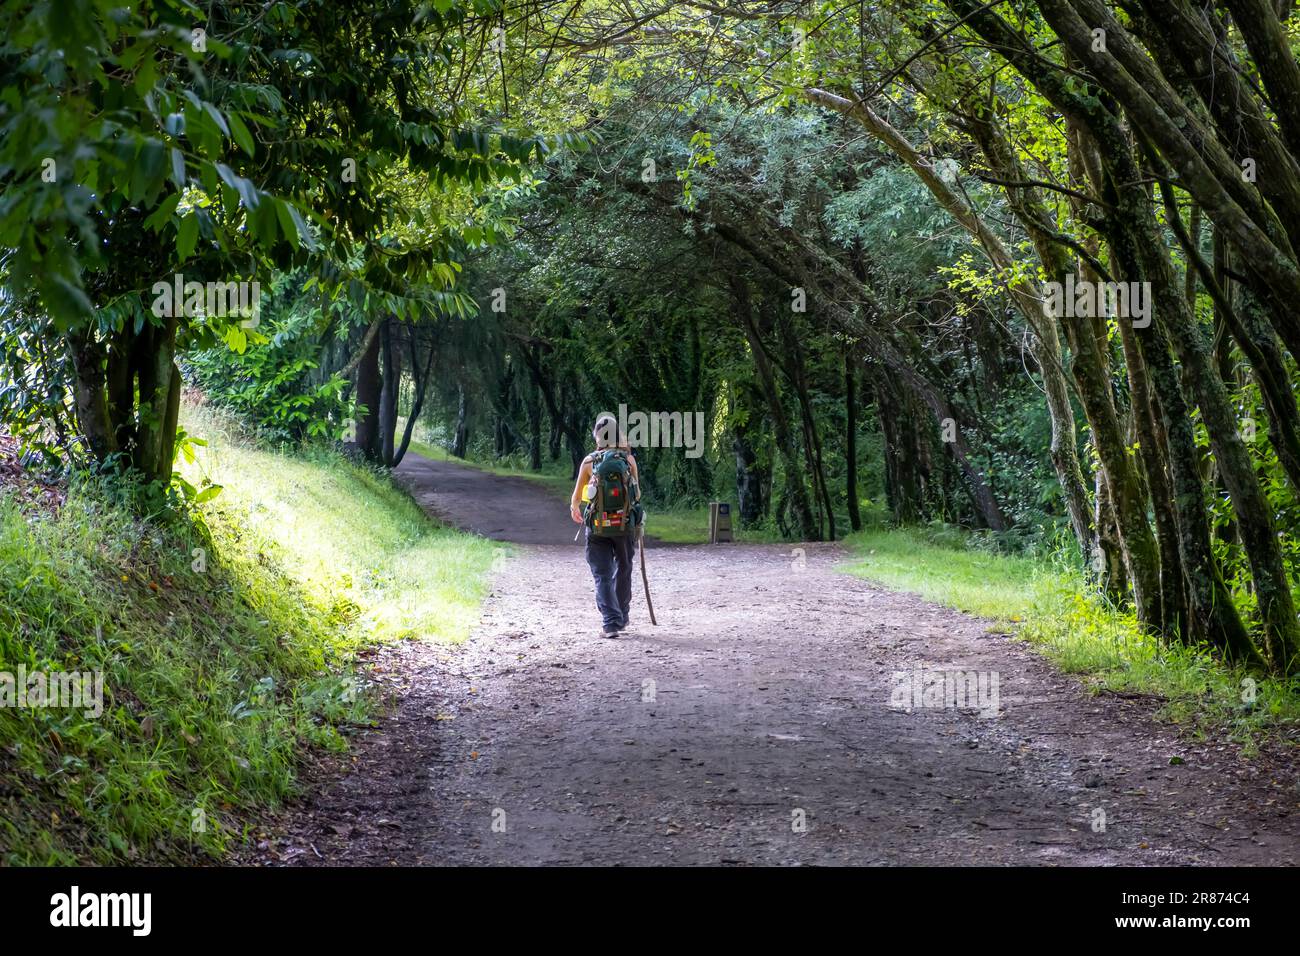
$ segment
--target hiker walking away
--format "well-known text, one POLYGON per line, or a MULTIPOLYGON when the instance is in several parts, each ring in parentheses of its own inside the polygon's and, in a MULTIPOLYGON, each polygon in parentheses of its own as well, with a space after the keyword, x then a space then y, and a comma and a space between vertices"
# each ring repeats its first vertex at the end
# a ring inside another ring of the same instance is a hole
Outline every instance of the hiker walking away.
POLYGON ((583 459, 571 498, 571 518, 584 525, 586 537, 586 559, 594 577, 596 604, 602 618, 602 636, 612 638, 627 627, 632 586, 633 562, 636 555, 638 525, 642 519, 637 464, 615 418, 608 414, 598 417, 593 428, 596 450, 583 459))

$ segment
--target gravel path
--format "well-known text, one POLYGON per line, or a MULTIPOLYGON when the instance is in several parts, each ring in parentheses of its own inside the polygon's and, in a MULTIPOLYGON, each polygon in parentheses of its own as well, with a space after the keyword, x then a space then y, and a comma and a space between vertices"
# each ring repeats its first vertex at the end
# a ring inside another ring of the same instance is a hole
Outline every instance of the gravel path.
POLYGON ((885 590, 835 570, 846 554, 834 545, 807 545, 801 558, 778 546, 651 546, 647 554, 659 627, 649 626, 638 589, 630 631, 615 640, 600 639, 589 574, 563 505, 536 484, 409 457, 399 472, 426 510, 475 531, 526 542, 499 573, 480 628, 462 649, 411 642, 376 655, 374 677, 392 698, 391 714, 358 738, 349 758, 315 768, 306 799, 281 820, 249 861, 271 865, 658 864, 1295 864, 1300 857, 1300 801, 1295 764, 1273 753, 1245 761, 1232 746, 1190 742, 1153 718, 1154 701, 1094 695, 987 622, 885 590), (973 674, 984 711, 899 699, 899 674, 936 675, 973 674), (499 527, 468 490, 480 482, 510 482, 528 527, 499 527))

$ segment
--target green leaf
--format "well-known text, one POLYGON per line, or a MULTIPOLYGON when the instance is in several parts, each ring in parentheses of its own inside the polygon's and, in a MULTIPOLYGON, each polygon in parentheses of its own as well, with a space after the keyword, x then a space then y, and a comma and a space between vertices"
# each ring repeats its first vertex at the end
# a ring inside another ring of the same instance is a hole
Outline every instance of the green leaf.
POLYGON ((215 166, 218 173, 226 184, 237 191, 246 209, 254 210, 259 206, 260 195, 255 185, 249 180, 234 173, 228 165, 218 162, 215 166))
POLYGON ((178 188, 184 188, 187 183, 185 160, 183 155, 179 149, 173 148, 170 151, 171 169, 172 179, 178 188))
POLYGON ((179 193, 173 193, 162 200, 155 211, 145 220, 145 226, 155 232, 160 231, 174 213, 178 205, 180 198, 179 193))
POLYGON ((165 145, 159 140, 150 138, 143 141, 132 166, 131 181, 131 189, 132 197, 137 199, 153 195, 161 185, 161 175, 164 163, 165 145))
POLYGON ((297 228, 300 238, 310 251, 315 251, 319 247, 312 234, 298 209, 291 204, 287 204, 290 216, 297 228))
POLYGON ((274 203, 263 203, 249 213, 250 226, 258 242, 268 250, 275 244, 277 236, 277 214, 271 207, 274 203))
POLYGON ((204 101, 202 104, 203 109, 225 136, 230 136, 230 129, 226 121, 221 112, 211 103, 204 101))
POLYGON ((194 497, 194 504, 202 504, 214 498, 222 492, 223 486, 217 484, 213 484, 205 488, 194 497))
POLYGON ((182 220, 178 230, 177 245, 178 261, 183 263, 189 259, 195 248, 198 236, 198 219, 196 213, 191 213, 182 220))
POLYGON ((242 354, 246 351, 248 343, 248 339, 247 335, 242 327, 238 325, 231 325, 224 331, 223 336, 224 340, 229 348, 238 354, 242 354))
POLYGON ((254 157, 255 149, 254 140, 248 128, 237 114, 232 112, 228 116, 231 132, 235 141, 250 157, 254 157))
POLYGON ((90 300, 80 285, 65 276, 56 274, 47 277, 42 283, 41 292, 44 303, 60 325, 66 328, 80 321, 92 318, 94 310, 90 300))
POLYGON ((273 200, 276 213, 282 232, 296 250, 300 244, 300 235, 296 224, 291 214, 291 207, 286 203, 280 200, 273 200))

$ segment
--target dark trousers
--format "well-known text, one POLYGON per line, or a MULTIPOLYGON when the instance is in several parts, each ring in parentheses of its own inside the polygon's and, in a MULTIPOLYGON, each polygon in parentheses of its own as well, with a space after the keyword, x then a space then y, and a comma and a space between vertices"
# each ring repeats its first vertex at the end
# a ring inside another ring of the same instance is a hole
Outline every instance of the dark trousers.
POLYGON ((594 577, 596 602, 604 626, 621 627, 627 625, 632 586, 633 564, 636 553, 636 540, 633 534, 616 537, 603 537, 592 535, 588 528, 586 540, 586 559, 594 577))

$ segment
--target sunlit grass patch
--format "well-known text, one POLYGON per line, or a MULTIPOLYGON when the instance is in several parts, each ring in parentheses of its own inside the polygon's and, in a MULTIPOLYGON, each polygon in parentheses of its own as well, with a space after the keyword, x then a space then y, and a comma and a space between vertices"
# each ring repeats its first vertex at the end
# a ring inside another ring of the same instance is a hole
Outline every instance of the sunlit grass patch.
POLYGON ((223 417, 197 409, 187 412, 191 430, 204 434, 210 445, 196 451, 196 463, 183 469, 193 480, 205 476, 225 489, 204 511, 213 525, 240 528, 241 547, 272 547, 285 571, 318 600, 346 615, 352 608, 369 640, 415 637, 462 641, 476 621, 487 586, 485 574, 502 545, 432 523, 413 500, 387 477, 332 452, 320 450, 287 456, 242 443, 223 417))

